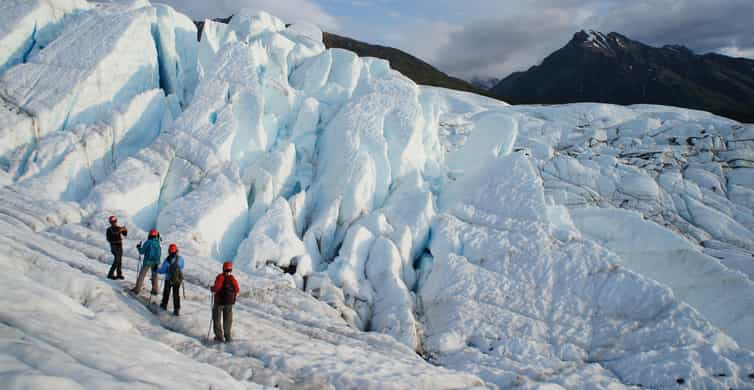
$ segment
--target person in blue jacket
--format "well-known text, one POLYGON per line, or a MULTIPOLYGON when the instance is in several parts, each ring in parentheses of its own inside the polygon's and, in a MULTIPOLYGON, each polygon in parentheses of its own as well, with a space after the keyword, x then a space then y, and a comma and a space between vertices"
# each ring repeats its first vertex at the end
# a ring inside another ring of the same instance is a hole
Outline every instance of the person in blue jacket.
POLYGON ((151 229, 146 242, 137 244, 138 252, 143 255, 143 263, 137 279, 136 285, 132 291, 136 294, 139 294, 148 270, 151 270, 151 280, 152 286, 151 295, 158 295, 158 278, 157 269, 160 263, 161 255, 161 247, 159 239, 159 232, 155 229, 151 229))
POLYGON ((178 316, 180 311, 180 288, 183 281, 183 275, 182 271, 184 267, 184 260, 178 253, 178 248, 176 244, 170 243, 168 251, 168 255, 160 267, 157 271, 160 274, 166 274, 162 300, 160 307, 166 311, 171 290, 172 290, 173 300, 174 315, 178 316))

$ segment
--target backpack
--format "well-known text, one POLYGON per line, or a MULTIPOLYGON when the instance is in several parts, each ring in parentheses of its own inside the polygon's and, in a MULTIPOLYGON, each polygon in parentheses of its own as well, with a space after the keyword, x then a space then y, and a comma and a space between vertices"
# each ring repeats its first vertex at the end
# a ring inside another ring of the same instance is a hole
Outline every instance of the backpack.
POLYGON ((179 265, 178 257, 174 257, 170 263, 168 268, 168 272, 169 278, 168 283, 172 286, 176 286, 176 287, 181 285, 183 280, 183 275, 179 265))
POLYGON ((236 292, 233 284, 231 280, 232 276, 227 277, 223 276, 224 280, 221 288, 219 294, 220 305, 234 305, 236 297, 236 292))
POLYGON ((161 254, 161 249, 159 244, 157 241, 150 239, 143 245, 144 253, 144 260, 145 264, 150 265, 159 265, 161 254))

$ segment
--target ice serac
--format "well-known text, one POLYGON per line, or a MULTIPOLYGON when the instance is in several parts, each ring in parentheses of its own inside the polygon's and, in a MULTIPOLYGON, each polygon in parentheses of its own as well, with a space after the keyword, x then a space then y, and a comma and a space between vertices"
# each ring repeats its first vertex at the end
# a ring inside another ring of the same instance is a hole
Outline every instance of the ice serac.
POLYGON ((370 281, 377 295, 373 303, 370 330, 376 331, 394 336, 400 342, 416 350, 420 344, 417 325, 414 315, 414 299, 403 281, 402 273, 403 269, 403 261, 397 247, 388 239, 381 237, 376 239, 369 253, 369 257, 366 267, 366 276, 370 281))
POLYGON ((211 174, 197 185, 195 190, 173 202, 160 211, 156 225, 158 230, 164 235, 177 243, 188 252, 217 259, 233 259, 238 246, 247 230, 247 213, 246 194, 235 166, 231 165, 224 170, 211 174))
POLYGON ((108 178, 117 165, 128 157, 135 154, 152 143, 163 128, 167 126, 172 120, 167 100, 160 89, 153 89, 136 96, 120 111, 115 109, 109 121, 110 125, 99 123, 86 125, 82 124, 64 132, 54 132, 42 137, 36 142, 20 148, 10 155, 9 173, 13 174, 16 182, 31 191, 39 191, 47 197, 53 199, 80 201, 86 197, 94 186, 108 178))
POLYGON ((279 19, 266 12, 257 12, 244 8, 232 16, 229 26, 240 40, 244 42, 249 42, 265 33, 274 33, 282 31, 286 28, 285 24, 279 19))
MULTIPOLYGON (((337 224, 347 226, 358 217, 380 207, 386 199, 391 182, 398 177, 422 169, 424 160, 420 128, 423 122, 423 114, 418 99, 418 89, 410 80, 398 75, 377 81, 370 79, 357 88, 356 95, 343 106, 329 123, 322 134, 318 148, 320 163, 317 172, 319 208, 327 208, 340 198, 340 207, 337 224)), ((331 85, 336 89, 344 88, 342 77, 340 82, 333 81, 331 85)))
MULTIPOLYGON (((307 254, 303 243, 296 233, 291 209, 287 201, 282 198, 277 198, 264 215, 254 226, 247 238, 240 245, 234 261, 237 267, 252 272, 271 263, 282 268, 287 268, 306 261, 307 254)), ((301 269, 296 272, 304 276, 310 274, 311 270, 301 269)))
POLYGON ((175 152, 166 142, 159 140, 147 148, 143 149, 137 154, 124 160, 107 179, 97 184, 82 203, 89 209, 106 210, 115 213, 123 213, 130 216, 139 228, 146 230, 150 229, 155 225, 160 207, 160 199, 165 190, 164 185, 167 173, 173 164, 178 164, 174 159, 175 152))
POLYGON ((43 136, 53 131, 69 129, 80 123, 90 123, 105 119, 114 108, 121 107, 138 94, 150 89, 159 87, 158 57, 151 31, 155 13, 154 9, 142 8, 137 10, 107 14, 93 12, 80 16, 74 25, 66 27, 60 36, 26 62, 8 70, 0 78, 1 92, 7 101, 35 117, 39 136, 43 136))
POLYGON ((49 44, 61 31, 68 20, 81 12, 90 8, 89 4, 82 0, 9 0, 0 5, 0 74, 12 66, 27 61, 32 53, 39 50, 49 44))
POLYGON ((220 47, 237 40, 235 33, 227 24, 217 22, 205 19, 202 31, 202 36, 197 49, 197 70, 200 77, 204 77, 206 70, 208 70, 214 60, 214 57, 220 47))
POLYGON ((165 5, 155 3, 156 19, 153 29, 153 34, 159 57, 159 65, 160 85, 167 95, 176 94, 182 107, 188 106, 198 82, 198 56, 199 46, 196 40, 196 28, 192 20, 186 16, 165 5))

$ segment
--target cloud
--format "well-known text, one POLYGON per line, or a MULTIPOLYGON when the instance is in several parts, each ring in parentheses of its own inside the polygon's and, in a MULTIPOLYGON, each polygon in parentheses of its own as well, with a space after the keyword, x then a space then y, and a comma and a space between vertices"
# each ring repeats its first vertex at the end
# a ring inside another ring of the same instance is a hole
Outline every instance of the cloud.
POLYGON ((247 8, 257 11, 266 11, 288 23, 306 21, 317 25, 324 29, 334 31, 338 30, 338 23, 336 18, 325 11, 313 0, 158 0, 157 2, 165 3, 197 20, 208 18, 226 17, 243 8, 247 8))
POLYGON ((501 17, 480 19, 465 25, 454 25, 451 29, 438 22, 427 24, 423 31, 413 32, 412 42, 404 42, 408 48, 447 73, 468 79, 479 76, 484 77, 500 77, 517 70, 525 69, 541 60, 545 55, 564 45, 578 28, 578 22, 590 15, 556 8, 548 8, 501 17))
POLYGON ((699 53, 714 52, 751 57, 754 52, 754 25, 746 15, 754 15, 754 0, 637 0, 633 1, 615 0, 531 0, 524 2, 509 0, 466 0, 464 12, 466 19, 454 22, 452 29, 444 28, 441 22, 423 23, 405 30, 398 44, 407 51, 418 53, 424 59, 446 72, 467 79, 474 77, 503 77, 514 71, 523 70, 538 63, 553 51, 565 45, 576 31, 590 28, 605 32, 615 31, 650 45, 682 44, 699 53))
POLYGON ((683 44, 698 52, 721 51, 727 48, 745 52, 754 48, 754 27, 749 16, 754 14, 754 0, 722 0, 718 1, 696 0, 643 0, 627 3, 619 2, 602 17, 599 23, 601 29, 620 32, 634 39, 653 45, 674 44, 683 44))
POLYGON ((443 21, 432 21, 420 20, 414 24, 411 30, 405 31, 395 31, 392 35, 388 34, 387 39, 396 45, 407 47, 407 51, 411 54, 431 63, 436 60, 439 52, 446 47, 451 44, 451 38, 452 34, 463 30, 463 26, 451 24, 443 21), (411 38, 407 42, 405 38, 411 38))

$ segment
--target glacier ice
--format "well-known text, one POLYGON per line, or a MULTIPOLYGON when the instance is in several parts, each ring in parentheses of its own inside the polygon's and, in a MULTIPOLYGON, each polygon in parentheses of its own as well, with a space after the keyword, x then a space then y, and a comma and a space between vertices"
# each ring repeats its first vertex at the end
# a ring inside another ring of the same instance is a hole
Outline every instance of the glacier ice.
POLYGON ((17 64, 26 62, 33 53, 40 50, 46 46, 58 36, 63 28, 72 18, 91 7, 88 3, 82 0, 34 0, 30 1, 18 0, 9 0, 0 6, 0 49, 0 73, 17 64))
MULTIPOLYGON (((75 383, 85 387, 112 385, 112 367, 127 371, 122 380, 131 382, 142 368, 125 366, 142 349, 158 347, 192 376, 179 378, 190 386, 238 388, 241 380, 254 385, 428 388, 508 387, 599 388, 629 386, 672 387, 681 380, 696 388, 754 388, 753 322, 754 182, 754 128, 703 112, 652 105, 619 106, 591 103, 550 106, 511 106, 482 96, 416 85, 384 61, 324 47, 320 28, 303 23, 288 25, 268 14, 241 11, 226 24, 206 20, 200 42, 191 20, 167 6, 141 1, 110 3, 38 0, 3 2, 0 32, 0 200, 0 268, 45 285, 34 288, 38 325, 23 324, 15 302, 3 317, 3 332, 12 340, 32 337, 35 343, 3 349, 4 360, 23 368, 8 377, 12 387, 75 383), (158 228, 165 239, 178 244, 187 260, 186 314, 179 319, 150 316, 119 295, 117 283, 100 280, 110 261, 99 230, 110 213, 131 227, 124 266, 129 276, 136 267, 134 244, 147 229, 158 228), (233 261, 243 289, 236 317, 240 342, 218 353, 197 343, 206 330, 206 290, 221 261, 233 261), (65 334, 98 346, 111 333, 128 340, 126 348, 113 352, 107 367, 90 361, 91 348, 56 337, 45 321, 71 327, 65 334), (54 358, 37 372, 42 350, 54 358), (44 275, 51 270, 61 275, 59 281, 44 275)), ((6 304, 25 299, 19 294, 3 297, 6 304)), ((8 279, 4 292, 21 282, 8 279)))

